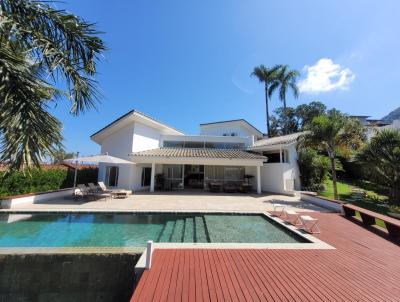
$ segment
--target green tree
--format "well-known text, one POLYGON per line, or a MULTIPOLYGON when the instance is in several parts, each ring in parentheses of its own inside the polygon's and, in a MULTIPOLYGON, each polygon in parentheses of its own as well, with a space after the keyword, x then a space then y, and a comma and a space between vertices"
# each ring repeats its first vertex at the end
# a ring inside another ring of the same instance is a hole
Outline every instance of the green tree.
POLYGON ((283 103, 283 108, 286 109, 286 100, 287 92, 290 91, 292 92, 295 98, 298 98, 299 91, 296 83, 299 75, 299 72, 296 70, 290 70, 288 65, 281 65, 281 66, 278 73, 277 80, 277 81, 272 84, 271 89, 272 93, 275 89, 279 89, 279 98, 283 103))
POLYGON ((271 136, 276 136, 299 132, 299 128, 298 119, 296 115, 296 109, 289 107, 285 108, 281 107, 274 110, 274 114, 271 118, 271 136))
POLYGON ((391 129, 386 129, 379 132, 373 137, 370 142, 366 144, 359 154, 358 159, 363 162, 366 166, 370 167, 370 171, 375 180, 389 188, 389 200, 398 205, 400 205, 400 131, 391 129))
POLYGON ((54 154, 52 154, 51 158, 52 164, 62 164, 64 160, 74 158, 75 154, 72 152, 66 152, 64 148, 61 146, 59 146, 58 150, 56 150, 54 154))
POLYGON ((105 49, 105 45, 98 35, 93 24, 88 23, 82 19, 65 11, 53 8, 51 1, 9 0, 0 0, 0 121, 1 153, 0 160, 9 162, 11 169, 31 168, 40 164, 41 158, 47 154, 53 154, 62 140, 61 131, 61 123, 47 111, 49 106, 64 96, 71 102, 70 114, 77 115, 94 106, 98 100, 99 95, 96 82, 93 77, 97 74, 96 66, 100 56, 105 49), (61 92, 57 87, 67 87, 61 92))
POLYGON ((270 68, 264 66, 263 64, 259 66, 255 67, 251 75, 257 77, 260 83, 264 83, 265 94, 266 114, 266 118, 267 132, 269 137, 271 134, 270 130, 269 113, 269 100, 274 92, 278 86, 278 78, 279 70, 281 69, 281 65, 276 65, 270 68))
POLYGON ((295 114, 298 120, 299 128, 302 129, 304 128, 306 124, 310 123, 316 116, 322 115, 327 112, 325 111, 327 110, 326 105, 318 101, 314 101, 308 104, 302 104, 296 107, 295 112, 295 114))
POLYGON ((333 184, 334 198, 338 199, 336 168, 335 160, 339 153, 344 156, 348 156, 354 151, 358 149, 362 144, 364 140, 364 132, 361 124, 358 120, 352 119, 343 114, 339 111, 332 109, 325 114, 315 117, 306 127, 306 133, 300 136, 298 146, 300 149, 309 147, 327 154, 330 160, 331 171, 333 184))

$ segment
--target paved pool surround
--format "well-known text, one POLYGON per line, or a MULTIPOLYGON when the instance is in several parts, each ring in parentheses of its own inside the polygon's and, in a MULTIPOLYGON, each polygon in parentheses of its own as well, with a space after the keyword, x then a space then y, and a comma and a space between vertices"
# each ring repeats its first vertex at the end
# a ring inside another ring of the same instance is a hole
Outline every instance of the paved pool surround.
POLYGON ((133 292, 134 286, 134 268, 141 254, 126 254, 50 254, 0 255, 0 301, 56 301, 60 302, 67 301, 128 301, 133 292))

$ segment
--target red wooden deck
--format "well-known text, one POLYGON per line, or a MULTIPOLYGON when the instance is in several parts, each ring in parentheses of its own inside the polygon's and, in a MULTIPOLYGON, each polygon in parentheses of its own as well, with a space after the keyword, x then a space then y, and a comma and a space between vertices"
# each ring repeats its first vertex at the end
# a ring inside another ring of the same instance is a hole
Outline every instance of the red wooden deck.
POLYGON ((328 213, 311 213, 312 216, 320 218, 321 233, 318 237, 335 247, 335 250, 222 250, 204 249, 154 250, 152 269, 144 272, 135 291, 131 301, 333 301, 400 301, 400 247, 389 241, 336 214, 328 213))

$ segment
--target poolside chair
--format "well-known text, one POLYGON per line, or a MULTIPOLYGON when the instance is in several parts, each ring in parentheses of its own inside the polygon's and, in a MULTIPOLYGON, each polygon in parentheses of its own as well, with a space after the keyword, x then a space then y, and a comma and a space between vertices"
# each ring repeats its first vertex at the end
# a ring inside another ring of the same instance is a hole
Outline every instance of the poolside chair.
POLYGON ((78 185, 79 190, 80 189, 84 196, 89 197, 98 198, 102 199, 103 197, 106 201, 107 199, 108 198, 112 198, 112 195, 109 193, 97 192, 93 192, 90 188, 85 186, 84 184, 82 184, 78 185))
POLYGON ((100 181, 99 183, 98 181, 98 187, 102 190, 100 191, 105 193, 120 192, 126 192, 128 194, 132 194, 132 192, 131 190, 121 189, 117 189, 119 188, 113 189, 107 188, 105 184, 103 184, 105 183, 100 181))
POLYGON ((300 220, 302 224, 302 229, 312 234, 317 234, 321 233, 318 224, 319 220, 310 216, 306 215, 301 215, 300 218, 300 220))
POLYGON ((91 191, 95 193, 102 192, 104 193, 100 186, 97 186, 93 183, 88 183, 88 185, 91 191))
POLYGON ((302 224, 302 223, 299 219, 299 213, 296 212, 292 210, 285 210, 285 214, 287 221, 293 225, 298 226, 302 224))
POLYGON ((272 200, 273 207, 273 211, 275 216, 280 217, 286 217, 286 211, 285 213, 286 207, 286 206, 282 204, 278 203, 276 203, 273 201, 272 200), (280 210, 280 211, 277 210, 281 209, 280 210))
POLYGON ((82 184, 78 184, 77 187, 77 192, 75 193, 77 197, 78 196, 84 198, 94 197, 94 193, 90 191, 88 187, 85 186, 87 185, 82 184))

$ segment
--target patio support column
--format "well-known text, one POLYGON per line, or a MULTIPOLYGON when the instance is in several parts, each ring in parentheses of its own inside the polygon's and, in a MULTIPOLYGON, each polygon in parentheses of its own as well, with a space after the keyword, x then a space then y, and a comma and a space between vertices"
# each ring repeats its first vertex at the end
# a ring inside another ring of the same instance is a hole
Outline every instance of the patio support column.
POLYGON ((154 192, 155 180, 155 163, 152 163, 151 172, 151 177, 150 188, 150 192, 154 192))
POLYGON ((261 194, 261 179, 260 166, 257 166, 257 173, 256 177, 257 181, 257 194, 261 194))

